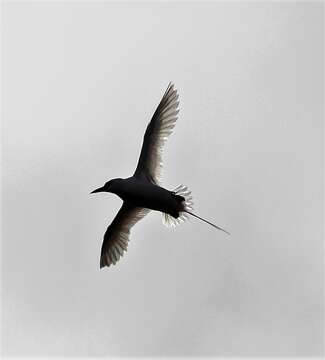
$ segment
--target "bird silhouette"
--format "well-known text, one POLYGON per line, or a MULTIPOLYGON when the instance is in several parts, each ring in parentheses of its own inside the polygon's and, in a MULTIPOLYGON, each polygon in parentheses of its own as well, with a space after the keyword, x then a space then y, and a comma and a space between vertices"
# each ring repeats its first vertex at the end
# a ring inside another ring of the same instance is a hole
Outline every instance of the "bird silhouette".
POLYGON ((162 163, 162 153, 165 142, 175 126, 179 109, 178 92, 170 82, 145 131, 141 152, 134 175, 125 179, 117 178, 106 182, 104 186, 93 191, 90 193, 109 192, 117 195, 124 201, 116 216, 105 232, 100 257, 100 268, 114 264, 121 258, 127 249, 131 228, 152 210, 160 211, 163 215, 163 223, 169 227, 173 227, 187 219, 191 215, 224 232, 229 233, 225 230, 193 213, 193 202, 191 193, 185 185, 180 185, 171 191, 161 187, 162 163))

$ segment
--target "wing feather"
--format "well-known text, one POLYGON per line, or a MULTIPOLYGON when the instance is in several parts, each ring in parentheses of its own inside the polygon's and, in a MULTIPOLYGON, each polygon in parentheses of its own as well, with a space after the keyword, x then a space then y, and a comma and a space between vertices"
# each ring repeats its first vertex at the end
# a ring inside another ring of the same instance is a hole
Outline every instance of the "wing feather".
POLYGON ((112 222, 108 227, 105 233, 101 251, 100 264, 100 268, 106 266, 115 265, 123 255, 127 248, 130 232, 132 227, 146 215, 150 210, 148 209, 137 207, 132 206, 124 202, 118 213, 112 222))
POLYGON ((144 136, 143 143, 137 167, 134 175, 139 176, 144 176, 152 182, 160 185, 162 173, 162 156, 164 145, 169 135, 171 134, 176 123, 177 117, 179 110, 178 108, 179 104, 177 91, 172 83, 170 83, 167 88, 162 99, 159 104, 149 124, 148 125, 144 136))

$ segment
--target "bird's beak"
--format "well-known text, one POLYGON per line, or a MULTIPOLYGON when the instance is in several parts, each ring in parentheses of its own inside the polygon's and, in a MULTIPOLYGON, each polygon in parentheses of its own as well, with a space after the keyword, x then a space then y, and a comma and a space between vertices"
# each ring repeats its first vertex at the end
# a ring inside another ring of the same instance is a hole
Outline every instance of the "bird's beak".
POLYGON ((96 189, 89 194, 91 194, 100 192, 104 192, 105 191, 103 187, 96 189))

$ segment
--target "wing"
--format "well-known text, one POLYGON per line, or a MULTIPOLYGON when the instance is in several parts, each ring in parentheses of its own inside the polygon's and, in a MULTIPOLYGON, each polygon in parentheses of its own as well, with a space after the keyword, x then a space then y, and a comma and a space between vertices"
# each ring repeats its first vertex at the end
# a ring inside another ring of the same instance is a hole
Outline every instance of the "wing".
POLYGON ((177 90, 174 89, 174 85, 170 83, 151 120, 147 127, 145 134, 138 164, 134 175, 143 175, 155 184, 159 184, 161 179, 162 171, 162 153, 164 145, 168 137, 171 133, 176 123, 179 104, 177 90))
POLYGON ((128 242, 131 228, 151 210, 143 208, 135 207, 124 202, 118 213, 112 222, 108 227, 105 233, 101 251, 100 268, 105 266, 109 267, 112 263, 115 265, 118 260, 123 256, 124 251, 127 251, 128 242))

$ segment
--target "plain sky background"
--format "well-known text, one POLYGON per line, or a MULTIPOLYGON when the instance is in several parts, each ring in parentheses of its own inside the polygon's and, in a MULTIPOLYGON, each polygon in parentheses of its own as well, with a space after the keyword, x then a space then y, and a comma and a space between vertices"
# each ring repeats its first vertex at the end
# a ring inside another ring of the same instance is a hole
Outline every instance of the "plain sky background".
POLYGON ((3 271, 3 347, 5 355, 112 356, 188 356, 311 356, 323 353, 323 100, 323 7, 322 2, 198 3, 36 3, 3 3, 3 205, 2 267, 3 271), (231 231, 231 238, 194 219, 173 230, 165 228, 158 213, 152 213, 133 228, 128 251, 116 266, 99 270, 99 258, 102 236, 122 203, 112 194, 88 195, 110 178, 131 176, 136 166, 144 131, 169 81, 173 81, 180 94, 180 117, 164 151, 164 184, 169 190, 183 182, 193 191, 196 212, 231 231))

